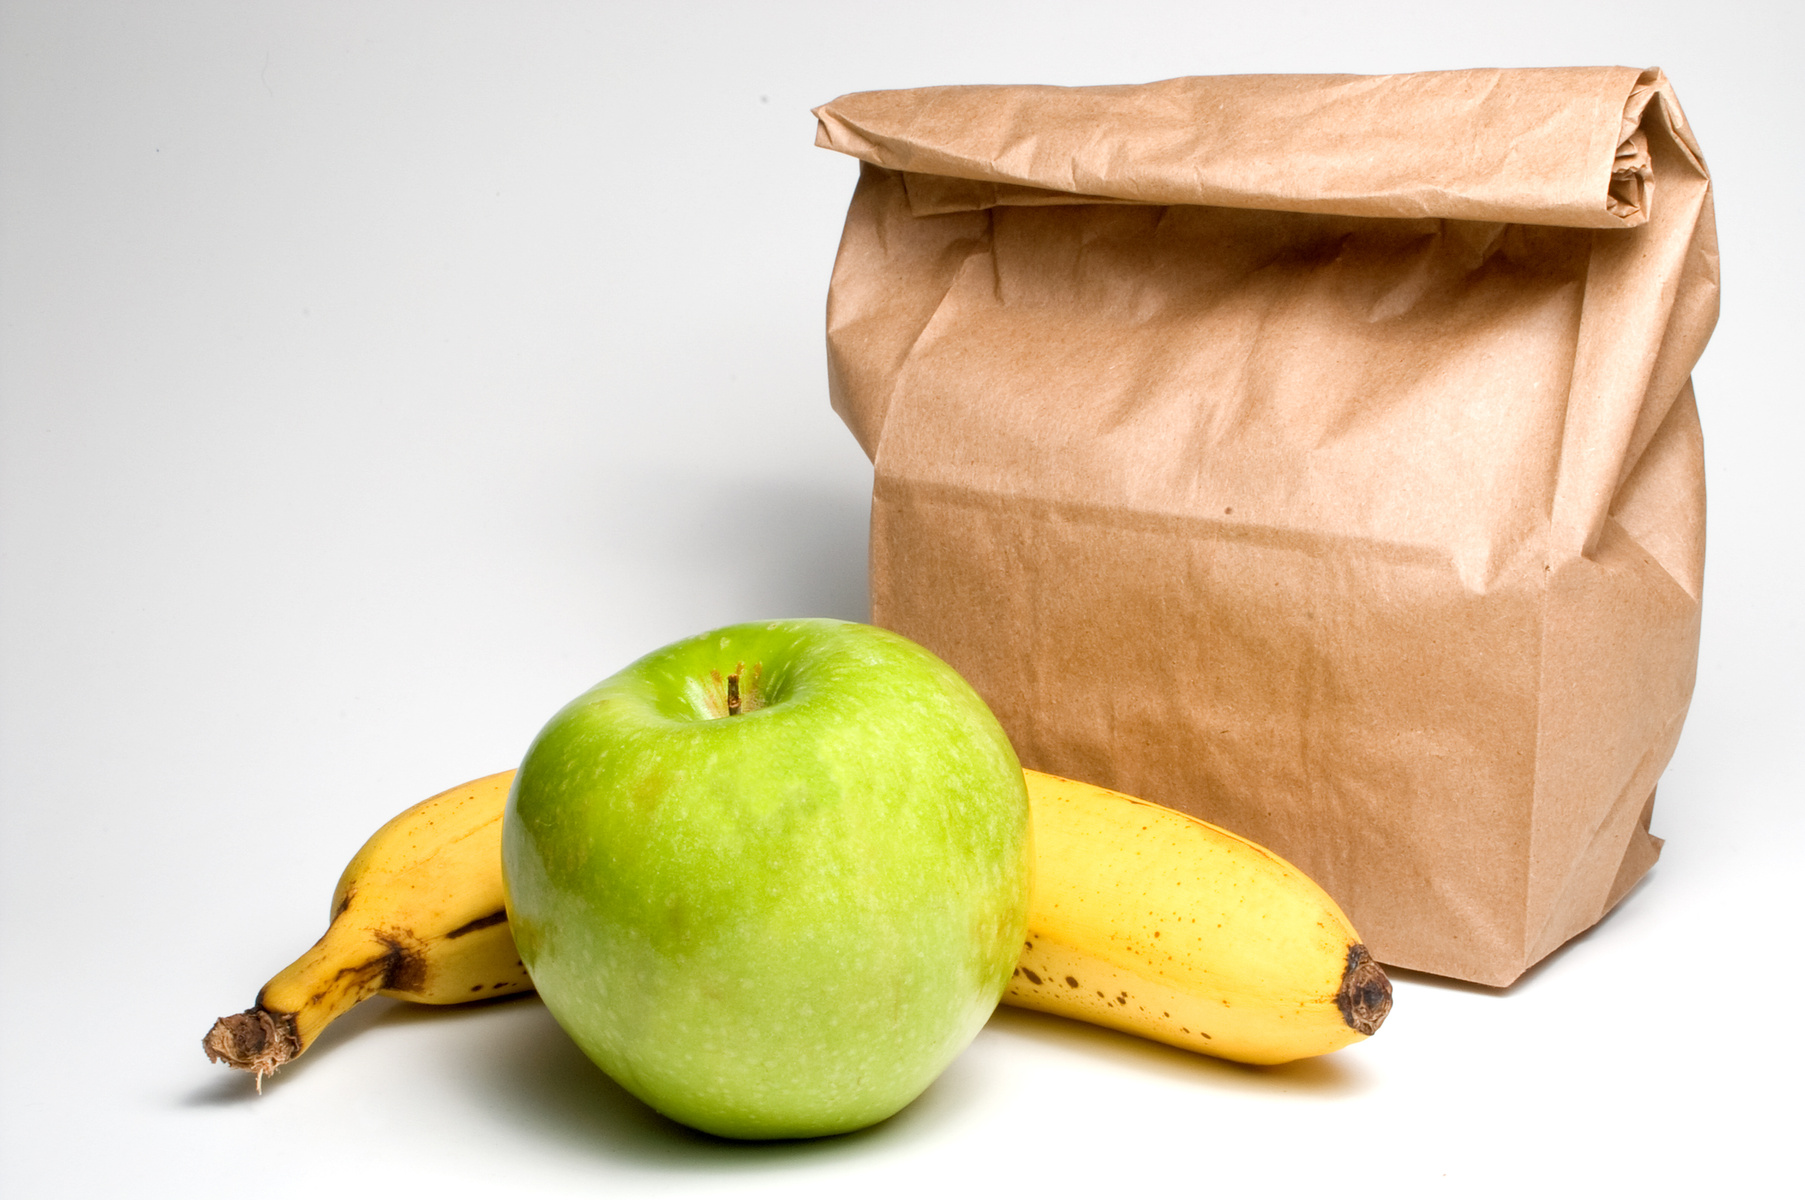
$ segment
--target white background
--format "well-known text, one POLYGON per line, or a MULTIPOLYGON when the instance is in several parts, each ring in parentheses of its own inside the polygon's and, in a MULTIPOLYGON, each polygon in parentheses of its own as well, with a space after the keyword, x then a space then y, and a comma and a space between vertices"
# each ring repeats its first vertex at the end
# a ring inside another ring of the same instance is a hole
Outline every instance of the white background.
POLYGON ((0 1189, 8 1196, 301 1196, 328 1189, 463 1196, 1081 1194, 1609 1195, 1781 1189, 1800 1114, 1801 621, 1800 164, 1792 57, 1805 41, 1793 4, 1561 3, 822 4, 68 3, 0 4, 0 1189), (1714 168, 1723 258, 1723 319, 1696 377, 1707 438, 1711 524, 1703 655, 1692 715, 1654 812, 1666 857, 1617 913, 1505 993, 1404 974, 1382 1035, 1342 1054, 1281 1069, 1245 1069, 1049 1018, 1004 1010, 923 1100, 876 1130, 817 1143, 751 1147, 702 1138, 653 1116, 588 1066, 532 999, 445 1012, 371 1001, 265 1090, 204 1061, 199 1036, 319 933, 337 871, 375 824, 431 791, 509 765, 559 704, 647 649, 719 623, 775 615, 862 616, 869 467, 825 400, 822 304, 855 163, 814 147, 810 107, 847 91, 956 82, 1115 83, 1186 74, 1599 64, 1665 67, 1714 168))

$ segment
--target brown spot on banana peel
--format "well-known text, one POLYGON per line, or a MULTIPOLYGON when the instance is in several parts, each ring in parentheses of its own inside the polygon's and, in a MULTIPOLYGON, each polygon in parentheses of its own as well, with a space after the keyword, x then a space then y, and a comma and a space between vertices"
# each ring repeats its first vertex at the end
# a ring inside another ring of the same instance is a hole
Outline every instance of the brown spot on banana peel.
POLYGON ((381 960, 382 973, 379 991, 415 992, 420 991, 425 983, 428 970, 427 960, 414 940, 402 934, 383 932, 375 936, 388 950, 381 960))
POLYGON ((1341 985, 1336 996, 1336 1004, 1346 1024, 1360 1034, 1369 1036, 1376 1032, 1387 1016, 1392 1006, 1392 990, 1388 978, 1364 945, 1356 943, 1349 948, 1341 985))
POLYGON ((502 909, 470 921, 446 934, 446 939, 455 939, 476 931, 502 923, 507 920, 506 910, 502 909))
MULTIPOLYGON (((349 977, 353 987, 364 991, 359 1000, 382 991, 418 991, 426 981, 428 966, 422 948, 411 936, 393 931, 374 933, 374 939, 384 948, 382 953, 338 969, 326 984, 310 996, 309 1004, 317 1004, 323 1001, 349 977)), ((262 1006, 261 992, 258 1007, 262 1006)))

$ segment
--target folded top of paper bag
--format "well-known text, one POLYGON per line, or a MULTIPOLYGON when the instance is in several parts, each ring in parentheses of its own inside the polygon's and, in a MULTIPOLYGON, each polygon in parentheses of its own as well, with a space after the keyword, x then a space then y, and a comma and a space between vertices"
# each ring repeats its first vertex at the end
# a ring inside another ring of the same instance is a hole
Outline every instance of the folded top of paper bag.
POLYGON ((1598 228, 1626 228, 1646 221, 1648 152, 1638 127, 1649 104, 1659 105, 1686 152, 1699 153, 1662 72, 1622 67, 1473 70, 1381 76, 1259 75, 1181 78, 1136 87, 952 86, 849 94, 818 108, 817 144, 905 174, 915 215, 1012 205, 1093 201, 1206 205, 1373 217, 1435 217, 1598 228))

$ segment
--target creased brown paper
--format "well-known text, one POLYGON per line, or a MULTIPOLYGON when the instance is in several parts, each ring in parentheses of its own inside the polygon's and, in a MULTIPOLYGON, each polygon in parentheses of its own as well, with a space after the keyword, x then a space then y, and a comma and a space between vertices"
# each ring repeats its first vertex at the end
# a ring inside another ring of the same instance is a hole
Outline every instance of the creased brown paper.
POLYGON ((1658 70, 1476 70, 1390 77, 1199 77, 1130 88, 954 87, 849 95, 818 109, 818 143, 863 159, 827 303, 832 402, 873 460, 872 618, 926 644, 957 667, 992 704, 1027 765, 1116 787, 1204 817, 1274 847, 1327 887, 1383 962, 1501 986, 1600 918, 1656 860, 1652 790, 1677 741, 1695 677, 1703 548, 1702 440, 1689 379, 1718 311, 1716 253, 1707 172, 1670 87, 1658 70))

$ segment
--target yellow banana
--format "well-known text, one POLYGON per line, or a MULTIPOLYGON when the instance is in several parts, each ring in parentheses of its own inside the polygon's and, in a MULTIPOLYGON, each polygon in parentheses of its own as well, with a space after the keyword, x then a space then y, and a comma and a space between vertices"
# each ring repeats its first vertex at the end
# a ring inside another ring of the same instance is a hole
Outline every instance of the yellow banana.
POLYGON ((1392 1005, 1390 984, 1334 901, 1301 871, 1253 842, 1172 810, 1098 787, 1028 770, 1036 862, 1026 945, 1003 1002, 1100 1024, 1210 1055, 1249 1063, 1274 1064, 1332 1051, 1374 1033, 1392 1005))
MULTIPOLYGON (((1036 859, 1026 945, 1003 1002, 1104 1025, 1214 1056, 1252 1063, 1276 1063, 1328 1052, 1374 1033, 1391 1006, 1390 985, 1334 901, 1303 873, 1254 843, 1169 809, 1109 790, 1027 770, 1036 859)), ((334 893, 331 924, 321 941, 262 988, 254 1008, 218 1021, 203 1042, 209 1058, 264 1076, 305 1050, 329 1022, 371 994, 442 1005, 531 989, 506 923, 500 864, 500 823, 513 770, 450 789, 405 811, 378 830, 346 868, 334 893)))
POLYGON ((446 1004, 530 990, 532 985, 520 961, 506 922, 500 862, 501 820, 513 770, 466 783, 417 804, 380 827, 345 868, 333 895, 330 924, 323 938, 263 987, 253 1008, 218 1020, 202 1043, 210 1059, 255 1073, 260 1090, 262 1078, 304 1051, 326 1025, 360 1001, 376 993, 429 1004, 446 1004))

